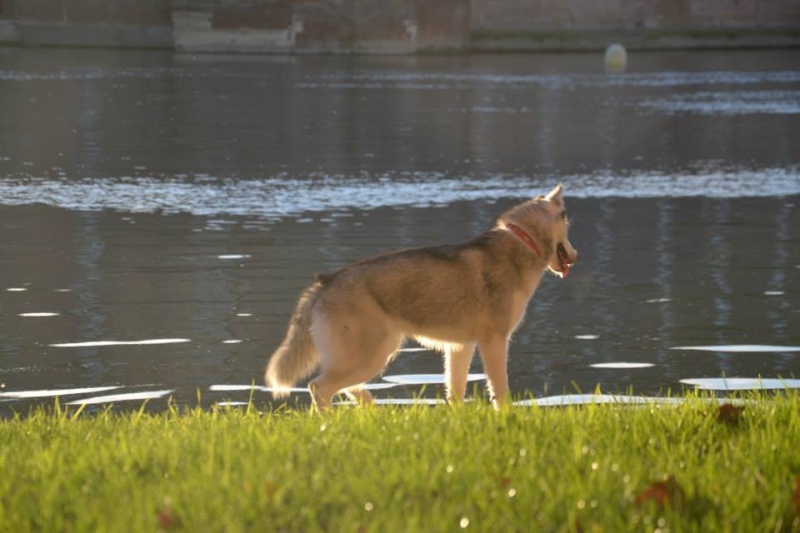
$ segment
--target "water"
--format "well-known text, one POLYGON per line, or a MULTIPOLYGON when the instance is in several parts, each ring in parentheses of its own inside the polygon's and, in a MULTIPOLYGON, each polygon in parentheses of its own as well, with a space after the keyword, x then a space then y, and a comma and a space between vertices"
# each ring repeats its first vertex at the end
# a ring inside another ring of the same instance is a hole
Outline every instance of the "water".
MULTIPOLYGON (((791 380, 800 374, 800 79, 793 51, 652 53, 632 55, 627 75, 605 75, 600 54, 364 58, 192 56, 158 52, 5 49, 0 51, 0 379, 0 411, 7 413, 61 394, 65 402, 140 404, 143 398, 160 407, 170 395, 180 404, 261 401, 270 397, 261 380, 266 358, 280 341, 297 296, 317 272, 331 271, 357 259, 394 248, 454 242, 484 231, 500 211, 563 181, 572 220, 571 240, 582 256, 568 279, 546 278, 510 348, 511 389, 538 397, 596 389, 652 395, 712 383, 700 378, 755 378, 791 380)), ((410 344, 386 374, 440 374, 441 359, 410 344)), ((403 385, 374 390, 377 397, 408 396, 420 387, 403 385)))

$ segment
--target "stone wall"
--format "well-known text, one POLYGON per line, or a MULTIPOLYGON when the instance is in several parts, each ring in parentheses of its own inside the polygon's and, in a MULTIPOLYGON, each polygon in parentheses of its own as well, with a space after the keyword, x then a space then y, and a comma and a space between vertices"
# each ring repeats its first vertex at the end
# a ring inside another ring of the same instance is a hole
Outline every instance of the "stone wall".
POLYGON ((322 0, 227 0, 223 2, 176 2, 173 18, 176 49, 202 51, 237 48, 244 51, 312 53, 411 53, 423 50, 440 49, 463 49, 468 46, 470 30, 469 0, 322 0))
POLYGON ((4 0, 3 4, 8 4, 9 8, 13 6, 15 18, 22 20, 33 20, 55 22, 74 25, 92 25, 108 23, 137 26, 169 26, 172 7, 172 0, 15 0, 4 0))
POLYGON ((630 48, 644 49, 721 47, 800 46, 800 1, 796 0, 472 0, 472 48, 478 50, 552 50, 603 49, 611 41, 620 41, 630 48))
POLYGON ((544 29, 554 30, 579 29, 690 28, 753 27, 800 25, 800 2, 796 0, 472 0, 472 24, 474 29, 496 31, 544 29))
POLYGON ((0 0, 0 44, 144 47, 174 48, 182 51, 207 52, 294 53, 410 53, 447 50, 558 50, 603 48, 610 40, 621 40, 630 48, 653 48, 763 46, 800 46, 800 0, 0 0))
POLYGON ((19 44, 62 46, 168 47, 172 46, 171 9, 172 0, 0 0, 0 15, 13 20, 16 28, 19 44))
POLYGON ((29 45, 173 47, 182 51, 206 52, 295 53, 410 53, 431 50, 468 48, 471 26, 469 0, 85 0, 0 0, 0 41, 29 45))

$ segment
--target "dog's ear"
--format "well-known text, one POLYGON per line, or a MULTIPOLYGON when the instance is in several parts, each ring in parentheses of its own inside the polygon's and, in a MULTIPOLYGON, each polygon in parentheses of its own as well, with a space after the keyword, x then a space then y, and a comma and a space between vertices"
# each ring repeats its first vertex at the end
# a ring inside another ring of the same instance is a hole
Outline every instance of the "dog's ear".
POLYGON ((552 191, 546 195, 545 199, 553 202, 560 205, 563 205, 563 188, 561 184, 555 186, 552 191))

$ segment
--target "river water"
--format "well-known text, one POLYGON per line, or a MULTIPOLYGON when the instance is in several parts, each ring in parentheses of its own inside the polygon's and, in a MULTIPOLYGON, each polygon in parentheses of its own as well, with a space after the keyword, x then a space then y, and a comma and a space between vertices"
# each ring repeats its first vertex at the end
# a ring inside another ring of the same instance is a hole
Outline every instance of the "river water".
MULTIPOLYGON (((265 360, 280 341, 297 295, 316 274, 389 249, 459 241, 486 230, 501 211, 562 181, 572 221, 571 240, 582 256, 567 280, 546 277, 511 345, 510 378, 513 391, 535 397, 597 389, 659 395, 696 386, 680 380, 707 378, 776 378, 793 387, 800 372, 800 75, 794 51, 632 53, 626 74, 605 74, 599 54, 488 55, 431 57, 303 57, 179 55, 165 52, 2 49, 0 59, 0 411, 25 410, 31 401, 50 404, 57 390, 65 401, 123 402, 151 395, 186 405, 269 399, 266 391, 230 390, 261 383, 265 360)), ((442 358, 409 345, 386 374, 440 374, 442 358)), ((379 397, 407 396, 421 389, 405 387, 376 392, 379 397)))

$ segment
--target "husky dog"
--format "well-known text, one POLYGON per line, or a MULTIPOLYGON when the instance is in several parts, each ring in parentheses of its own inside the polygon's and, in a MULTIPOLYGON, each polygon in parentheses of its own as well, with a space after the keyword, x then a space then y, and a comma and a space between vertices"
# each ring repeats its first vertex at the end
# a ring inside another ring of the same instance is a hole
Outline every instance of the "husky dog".
POLYGON ((288 388, 309 375, 320 365, 321 373, 308 384, 314 404, 319 409, 327 408, 335 395, 341 392, 362 403, 369 403, 373 397, 362 385, 380 373, 396 353, 407 337, 444 354, 448 402, 460 402, 464 397, 470 363, 478 346, 495 408, 508 398, 507 360, 509 339, 522 320, 528 303, 547 269, 564 278, 579 256, 568 240, 568 221, 560 183, 547 195, 533 198, 510 209, 499 217, 494 227, 473 239, 462 243, 400 250, 360 261, 333 273, 317 275, 313 284, 302 293, 290 321, 285 339, 271 357, 264 377, 276 397, 286 396, 288 388))

